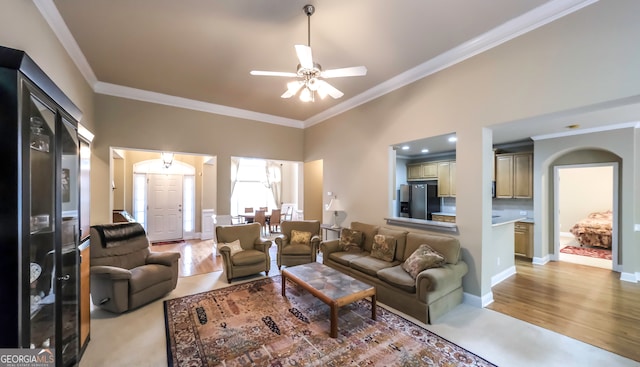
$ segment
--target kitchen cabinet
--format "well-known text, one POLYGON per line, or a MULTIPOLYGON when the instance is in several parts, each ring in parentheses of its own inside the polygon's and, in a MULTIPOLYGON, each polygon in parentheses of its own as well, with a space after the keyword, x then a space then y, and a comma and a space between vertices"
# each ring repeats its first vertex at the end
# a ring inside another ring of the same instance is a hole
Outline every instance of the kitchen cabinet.
POLYGON ((435 221, 443 222, 454 223, 456 222, 456 216, 454 215, 448 215, 436 214, 432 214, 432 220, 435 221))
POLYGON ((515 255, 524 257, 529 258, 533 258, 533 223, 521 222, 516 222, 514 226, 514 251, 515 255))
POLYGON ((456 182, 455 178, 456 166, 456 161, 443 161, 437 163, 438 178, 438 197, 456 197, 456 182))
POLYGON ((420 163, 407 164, 407 178, 409 181, 414 180, 428 180, 437 178, 437 163, 433 162, 424 162, 420 163))
POLYGON ((533 157, 531 153, 505 153, 503 154, 496 154, 495 166, 496 176, 496 198, 513 198, 520 199, 524 198, 529 199, 533 198, 532 169, 533 157))
POLYGON ((3 199, 0 203, 1 224, 0 241, 3 245, 3 275, 0 281, 0 293, 4 300, 0 305, 0 345, 4 348, 46 348, 54 351, 55 366, 71 366, 79 363, 79 292, 80 282, 79 278, 80 200, 79 179, 80 165, 77 123, 81 116, 80 111, 24 52, 0 46, 0 138, 3 149, 3 199))

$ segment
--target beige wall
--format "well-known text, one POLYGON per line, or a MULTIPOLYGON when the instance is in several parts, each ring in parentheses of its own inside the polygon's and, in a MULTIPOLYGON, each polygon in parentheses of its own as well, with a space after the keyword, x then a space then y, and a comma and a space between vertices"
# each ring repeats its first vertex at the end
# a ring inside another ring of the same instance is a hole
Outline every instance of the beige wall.
POLYGON ((122 147, 132 149, 179 152, 213 156, 217 156, 217 205, 216 212, 221 215, 229 214, 230 178, 230 156, 251 157, 276 160, 303 161, 303 131, 299 129, 188 110, 98 94, 95 99, 97 120, 101 122, 97 128, 93 147, 96 164, 92 168, 92 173, 97 175, 102 179, 92 187, 92 205, 97 211, 95 220, 105 222, 110 221, 109 152, 110 147, 122 147))
MULTIPOLYGON (((459 64, 305 130, 305 162, 322 159, 324 163, 324 186, 341 191, 341 200, 349 214, 348 221, 354 220, 383 224, 388 208, 389 185, 387 177, 391 174, 387 159, 387 147, 394 143, 453 132, 457 132, 457 181, 470 184, 459 185, 456 199, 459 234, 465 260, 470 263, 470 274, 463 279, 465 292, 480 297, 490 296, 491 262, 491 241, 490 156, 492 136, 486 129, 494 125, 519 121, 566 116, 570 122, 571 113, 609 101, 613 104, 623 104, 622 99, 640 96, 640 55, 633 46, 640 43, 640 25, 635 16, 640 10, 640 2, 626 1, 600 2, 459 64)), ((637 189, 625 184, 623 189, 638 208, 637 189)), ((548 229, 535 223, 537 246, 541 239, 539 231, 548 229)), ((624 154, 632 167, 638 158, 624 154)), ((543 200, 539 184, 535 201, 543 200)), ((639 214, 629 211, 629 222, 639 214)), ((627 225, 627 240, 634 234, 627 225)), ((539 169, 534 180, 540 181, 539 169)), ((592 144, 602 146, 597 139, 592 144)), ((636 263, 629 270, 638 268, 636 263)))
POLYGON ((323 220, 323 176, 324 165, 322 160, 311 161, 304 164, 304 209, 304 220, 317 220, 323 223, 330 223, 323 220))
POLYGON ((208 209, 215 209, 217 206, 217 198, 216 194, 217 188, 217 159, 215 156, 204 162, 202 169, 202 185, 203 189, 202 196, 202 206, 203 210, 208 209))
POLYGON ((126 192, 128 189, 126 183, 127 182, 126 165, 125 165, 127 152, 123 152, 124 157, 115 159, 113 159, 112 164, 113 175, 112 186, 116 186, 112 189, 113 203, 112 208, 115 210, 126 210, 132 213, 132 209, 127 206, 126 197, 126 192))
POLYGON ((564 168, 558 170, 559 187, 558 200, 559 231, 568 233, 573 225, 579 221, 587 217, 591 212, 609 210, 613 210, 613 166, 578 167, 564 168))

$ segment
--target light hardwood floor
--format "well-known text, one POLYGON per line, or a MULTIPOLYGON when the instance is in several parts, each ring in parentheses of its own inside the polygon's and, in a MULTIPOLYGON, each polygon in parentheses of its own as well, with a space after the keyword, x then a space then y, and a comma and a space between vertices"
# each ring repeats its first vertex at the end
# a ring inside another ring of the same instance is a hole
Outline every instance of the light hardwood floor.
POLYGON ((493 287, 494 302, 487 308, 565 335, 640 362, 640 284, 620 281, 620 274, 609 270, 564 262, 551 262, 543 266, 533 265, 529 261, 516 260, 517 274, 493 287))
POLYGON ((207 273, 215 271, 222 271, 223 267, 222 263, 222 259, 217 252, 217 247, 213 240, 187 240, 181 243, 173 244, 151 245, 151 251, 161 252, 170 251, 180 252, 181 256, 179 262, 179 276, 183 277, 207 273))

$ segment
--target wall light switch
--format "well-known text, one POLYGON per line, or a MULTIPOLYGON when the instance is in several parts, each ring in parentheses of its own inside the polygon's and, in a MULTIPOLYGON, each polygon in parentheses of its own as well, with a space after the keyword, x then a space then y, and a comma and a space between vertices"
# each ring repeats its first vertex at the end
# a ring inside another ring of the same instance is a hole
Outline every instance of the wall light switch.
POLYGON ((637 232, 640 232, 640 224, 635 224, 634 226, 634 230, 637 232))
POLYGON ((328 192, 327 193, 328 196, 333 196, 333 192, 330 191, 328 192))
POLYGON ((525 215, 526 217, 527 213, 526 211, 525 211, 520 211, 520 215, 525 215))

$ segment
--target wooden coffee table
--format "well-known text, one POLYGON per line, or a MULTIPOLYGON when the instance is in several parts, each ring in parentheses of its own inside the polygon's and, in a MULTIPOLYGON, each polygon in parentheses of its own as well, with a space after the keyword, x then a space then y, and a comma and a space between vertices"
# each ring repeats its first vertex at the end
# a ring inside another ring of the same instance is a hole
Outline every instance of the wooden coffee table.
POLYGON ((282 279, 282 296, 285 297, 286 283, 287 279, 303 288, 329 306, 331 312, 330 320, 331 324, 330 337, 336 338, 338 333, 338 309, 343 306, 353 302, 367 297, 371 297, 372 310, 371 318, 376 321, 376 291, 374 287, 322 264, 315 262, 286 268, 281 271, 282 279))

